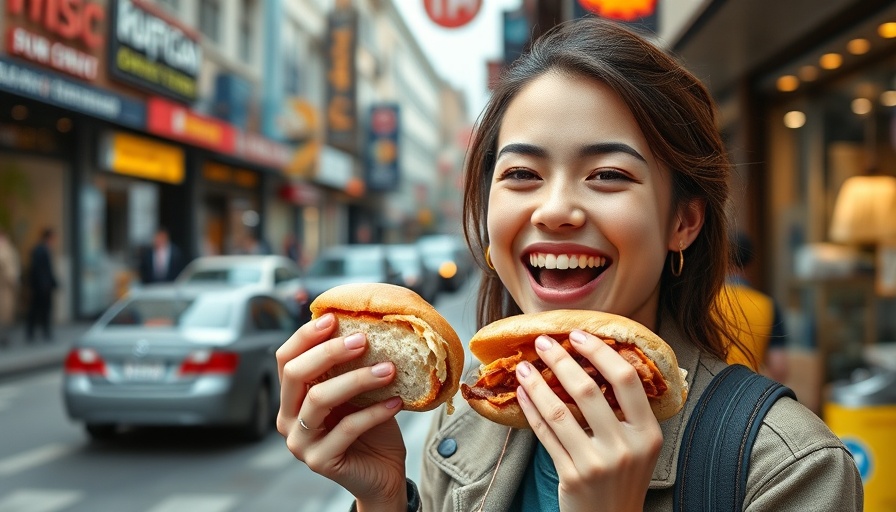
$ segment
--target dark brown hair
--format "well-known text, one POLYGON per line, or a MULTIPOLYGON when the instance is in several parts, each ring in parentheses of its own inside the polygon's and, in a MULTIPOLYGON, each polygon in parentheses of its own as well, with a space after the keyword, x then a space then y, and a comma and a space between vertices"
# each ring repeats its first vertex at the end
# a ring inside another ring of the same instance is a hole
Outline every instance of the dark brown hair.
POLYGON ((473 253, 484 272, 479 291, 477 321, 479 327, 503 317, 521 312, 494 271, 488 270, 483 257, 487 244, 487 208, 499 130, 508 105, 526 84, 550 71, 597 79, 610 87, 625 101, 637 121, 655 157, 671 171, 673 211, 696 200, 705 204, 705 223, 693 243, 684 251, 685 265, 680 277, 672 276, 670 265, 666 264, 661 279, 659 308, 675 320, 688 338, 704 349, 723 358, 730 340, 716 311, 715 298, 724 282, 728 257, 728 246, 725 211, 730 164, 716 124, 714 103, 704 85, 670 56, 640 36, 612 22, 595 18, 586 18, 561 24, 544 35, 502 75, 481 118, 468 153, 464 193, 465 235, 473 253))

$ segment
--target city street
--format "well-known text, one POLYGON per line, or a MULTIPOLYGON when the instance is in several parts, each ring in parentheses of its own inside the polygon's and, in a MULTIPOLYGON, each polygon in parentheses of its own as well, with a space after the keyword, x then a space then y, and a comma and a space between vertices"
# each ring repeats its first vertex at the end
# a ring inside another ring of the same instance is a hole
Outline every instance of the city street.
MULTIPOLYGON (((70 423, 64 412, 60 391, 61 376, 58 370, 40 370, 0 382, 0 512, 115 512, 126 511, 143 512, 320 511, 347 511, 352 498, 337 486, 310 471, 286 450, 283 439, 275 432, 257 444, 240 443, 217 431, 156 429, 132 431, 109 443, 91 443, 79 424, 70 423)), ((475 283, 471 280, 457 292, 441 294, 435 305, 454 327, 465 344, 474 331, 475 283)), ((419 475, 422 445, 430 420, 430 414, 400 413, 399 418, 408 448, 408 473, 413 479, 419 475)))

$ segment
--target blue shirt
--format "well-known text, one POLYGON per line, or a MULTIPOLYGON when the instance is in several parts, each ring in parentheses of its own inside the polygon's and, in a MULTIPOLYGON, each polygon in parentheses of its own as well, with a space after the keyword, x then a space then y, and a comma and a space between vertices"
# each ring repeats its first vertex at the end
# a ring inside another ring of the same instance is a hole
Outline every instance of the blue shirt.
POLYGON ((510 510, 517 512, 550 512, 559 511, 559 498, 558 494, 559 480, 555 466, 549 454, 540 442, 536 442, 533 458, 527 468, 510 510))

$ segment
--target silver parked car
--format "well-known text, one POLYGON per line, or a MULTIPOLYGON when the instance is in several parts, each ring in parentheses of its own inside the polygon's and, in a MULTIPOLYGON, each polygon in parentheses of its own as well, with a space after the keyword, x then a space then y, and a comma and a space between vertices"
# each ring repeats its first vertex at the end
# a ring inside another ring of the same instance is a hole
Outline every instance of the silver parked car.
POLYGON ((166 285, 138 290, 115 304, 72 346, 64 365, 63 394, 66 410, 72 421, 83 422, 90 436, 97 439, 112 437, 120 426, 235 426, 244 438, 258 440, 268 433, 279 405, 279 383, 274 352, 295 329, 297 320, 275 296, 258 288, 192 287, 166 285))
POLYGON ((308 293, 302 281, 300 267, 293 261, 286 257, 274 255, 225 255, 223 256, 206 256, 195 259, 178 275, 176 282, 182 284, 209 283, 223 283, 234 286, 257 285, 264 287, 283 301, 293 313, 298 314, 307 309, 308 293))
POLYGON ((469 249, 461 236, 446 234, 432 234, 421 236, 416 242, 422 253, 425 264, 440 276, 443 290, 454 291, 458 290, 475 271, 476 266, 469 249))
POLYGON ((304 282, 308 290, 311 301, 323 292, 335 286, 350 283, 370 283, 375 282, 402 285, 400 273, 392 266, 387 257, 386 246, 379 244, 347 244, 326 248, 309 267, 304 277, 304 282))
POLYGON ((401 275, 402 285, 414 291, 428 302, 434 303, 441 288, 441 278, 436 271, 426 265, 421 251, 418 245, 411 243, 403 243, 401 244, 390 244, 386 246, 388 258, 391 264, 401 275))

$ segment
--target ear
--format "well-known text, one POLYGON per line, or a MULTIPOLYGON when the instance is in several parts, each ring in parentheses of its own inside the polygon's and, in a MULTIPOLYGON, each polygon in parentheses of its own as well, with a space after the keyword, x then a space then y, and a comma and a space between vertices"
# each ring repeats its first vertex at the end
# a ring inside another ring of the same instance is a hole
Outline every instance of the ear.
POLYGON ((684 203, 680 205, 673 219, 668 242, 668 250, 673 251, 689 247, 699 234, 704 222, 705 216, 705 200, 697 198, 684 203))

